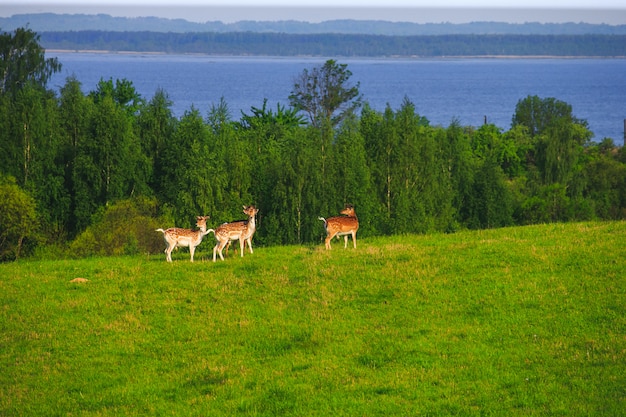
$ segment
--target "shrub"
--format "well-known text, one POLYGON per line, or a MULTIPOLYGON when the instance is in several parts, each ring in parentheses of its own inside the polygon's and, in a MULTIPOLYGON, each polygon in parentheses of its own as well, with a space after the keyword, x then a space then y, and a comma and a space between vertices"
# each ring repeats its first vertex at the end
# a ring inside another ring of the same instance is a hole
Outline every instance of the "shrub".
POLYGON ((159 228, 161 223, 157 218, 158 205, 156 199, 140 197, 119 201, 108 207, 95 223, 90 226, 73 241, 70 247, 72 253, 78 256, 107 255, 131 255, 140 253, 153 254, 163 251, 163 243, 162 236, 154 230, 159 228))
POLYGON ((17 185, 14 178, 10 177, 0 178, 0 261, 14 260, 19 258, 22 250, 25 246, 30 248, 31 245, 25 245, 29 239, 34 243, 36 242, 36 232, 38 228, 36 204, 34 199, 17 185))

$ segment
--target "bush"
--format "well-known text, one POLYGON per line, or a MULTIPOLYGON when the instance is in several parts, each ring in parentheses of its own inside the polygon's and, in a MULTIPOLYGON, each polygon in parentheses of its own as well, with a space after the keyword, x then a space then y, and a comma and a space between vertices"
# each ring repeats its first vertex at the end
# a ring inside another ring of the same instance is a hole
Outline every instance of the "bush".
POLYGON ((160 222, 157 218, 157 200, 141 197, 119 201, 108 207, 96 222, 90 226, 74 240, 70 246, 71 252, 77 256, 108 255, 132 255, 140 253, 151 254, 162 252, 163 248, 163 242, 162 235, 154 230, 160 227, 160 222))
POLYGON ((17 185, 14 178, 10 177, 2 177, 0 180, 0 261, 14 260, 18 259, 23 248, 33 246, 36 241, 36 232, 38 228, 36 204, 34 199, 17 185), (28 239, 32 241, 33 245, 26 245, 28 239))

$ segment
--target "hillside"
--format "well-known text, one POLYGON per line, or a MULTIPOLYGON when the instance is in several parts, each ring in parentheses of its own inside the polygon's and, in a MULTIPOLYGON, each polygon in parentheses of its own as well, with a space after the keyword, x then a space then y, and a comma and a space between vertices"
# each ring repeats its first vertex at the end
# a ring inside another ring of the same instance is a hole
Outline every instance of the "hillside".
POLYGON ((324 251, 322 245, 261 247, 243 258, 231 255, 223 262, 208 262, 210 244, 203 243, 194 263, 188 262, 188 253, 179 251, 171 264, 165 262, 164 255, 20 262, 0 264, 0 416, 78 415, 89 416, 157 415, 266 416, 448 415, 555 416, 623 415, 626 356, 626 250, 623 244, 626 222, 549 224, 545 225, 421 236, 409 235, 359 240, 358 249, 324 251))
POLYGON ((203 23, 190 22, 182 19, 169 19, 145 16, 137 18, 115 17, 104 14, 97 15, 40 13, 38 14, 19 14, 6 18, 0 18, 0 28, 5 31, 11 31, 19 27, 28 27, 37 32, 91 31, 122 32, 170 32, 174 33, 211 32, 223 33, 230 32, 278 33, 295 34, 319 34, 323 33, 385 35, 390 36, 459 35, 530 35, 585 35, 590 34, 613 35, 626 35, 626 25, 616 25, 577 23, 543 23, 531 22, 520 24, 513 24, 502 22, 474 22, 463 24, 441 23, 418 23, 363 20, 333 20, 316 23, 297 21, 242 21, 231 23, 224 23, 220 21, 210 21, 203 23))

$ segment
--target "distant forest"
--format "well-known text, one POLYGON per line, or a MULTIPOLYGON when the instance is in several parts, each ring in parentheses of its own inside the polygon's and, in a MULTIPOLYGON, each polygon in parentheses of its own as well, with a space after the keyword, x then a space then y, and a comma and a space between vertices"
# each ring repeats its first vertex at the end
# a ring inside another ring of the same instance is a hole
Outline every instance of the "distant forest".
POLYGON ((626 57, 626 25, 616 25, 577 23, 536 23, 513 24, 502 22, 474 22, 463 24, 441 23, 419 23, 345 19, 314 23, 299 21, 242 21, 231 23, 216 21, 201 23, 184 20, 152 17, 126 18, 100 14, 96 15, 40 13, 36 14, 22 14, 0 19, 0 31, 9 32, 21 27, 27 27, 41 35, 41 45, 47 49, 144 52, 163 53, 192 53, 222 55, 369 57, 520 56, 595 57, 626 57))
POLYGON ((195 33, 129 32, 96 31, 41 32, 41 45, 47 49, 121 51, 164 53, 191 53, 223 55, 289 56, 392 57, 492 56, 546 56, 569 57, 626 57, 626 35, 456 35, 400 36, 332 34, 302 34, 235 32, 222 33, 212 32, 195 33))
POLYGON ((182 19, 171 19, 152 17, 115 17, 105 14, 90 15, 76 14, 35 13, 37 14, 18 14, 5 18, 0 18, 0 30, 11 31, 21 27, 27 27, 39 33, 92 30, 122 32, 169 32, 178 33, 201 32, 238 32, 312 34, 332 33, 339 34, 360 34, 398 36, 437 35, 484 35, 505 34, 528 35, 584 35, 593 34, 616 35, 626 35, 626 25, 616 25, 580 23, 546 23, 530 22, 519 24, 500 22, 473 22, 460 24, 446 23, 427 23, 393 22, 378 20, 354 20, 350 19, 332 20, 316 23, 292 20, 276 21, 241 21, 230 23, 224 23, 220 21, 210 21, 202 23, 192 22, 182 19))

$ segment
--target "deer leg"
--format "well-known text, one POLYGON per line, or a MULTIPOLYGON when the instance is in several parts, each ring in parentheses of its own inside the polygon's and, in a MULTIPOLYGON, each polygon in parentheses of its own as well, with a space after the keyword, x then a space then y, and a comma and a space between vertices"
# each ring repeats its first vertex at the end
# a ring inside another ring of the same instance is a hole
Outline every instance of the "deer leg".
POLYGON ((331 245, 330 242, 334 236, 335 235, 329 234, 328 234, 325 240, 325 246, 327 250, 331 249, 331 245))
POLYGON ((228 240, 224 241, 226 242, 221 243, 219 249, 219 253, 221 260, 224 260, 223 252, 224 248, 228 242, 228 240))
POLYGON ((194 260, 195 245, 194 247, 191 243, 189 246, 189 247, 191 258, 191 262, 195 261, 194 260))
POLYGON ((356 250, 357 245, 356 247, 356 231, 353 231, 352 234, 353 245, 356 250))
MULTIPOLYGON (((213 262, 216 262, 216 257, 218 249, 222 242, 221 241, 217 241, 219 242, 214 246, 213 253, 213 262)), ((221 252, 221 250, 219 254, 221 259, 224 260, 223 256, 221 252)))
MULTIPOLYGON (((224 257, 222 252, 224 248, 228 242, 228 240, 224 241, 221 241, 217 244, 213 251, 217 250, 219 254, 221 260, 224 260, 224 257)), ((215 260, 215 256, 214 254, 214 258, 215 260)))
POLYGON ((253 251, 251 241, 251 237, 247 239, 248 246, 251 254, 253 253, 253 251))
POLYGON ((240 247, 241 257, 245 256, 244 255, 244 249, 245 241, 241 236, 239 239, 240 247))
POLYGON ((348 235, 346 235, 348 234, 344 235, 344 249, 348 248, 347 247, 348 239, 348 235))

